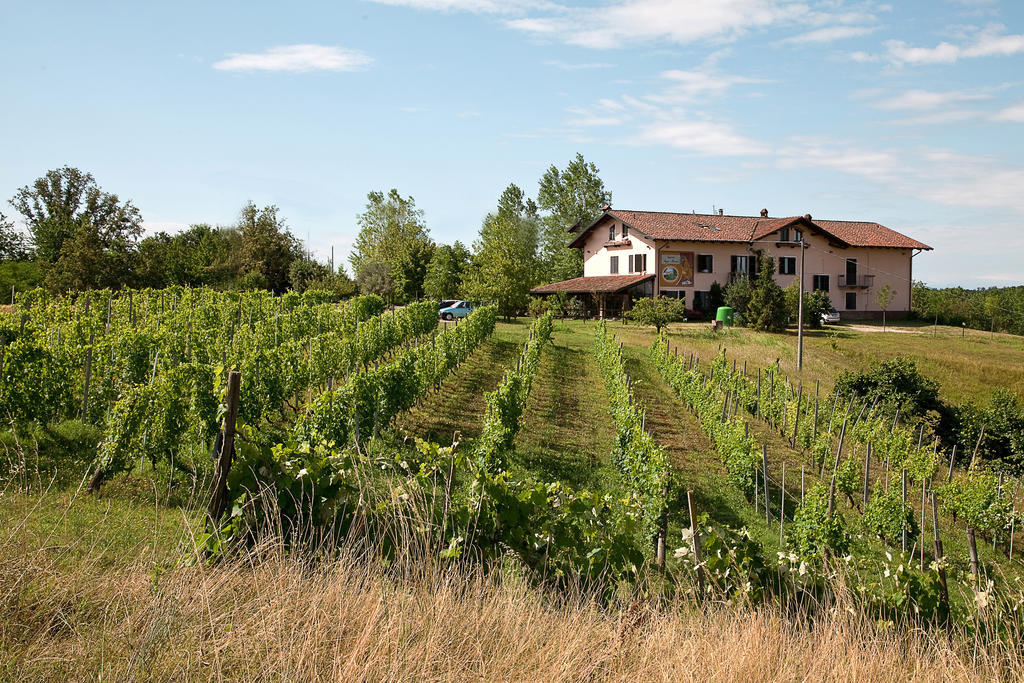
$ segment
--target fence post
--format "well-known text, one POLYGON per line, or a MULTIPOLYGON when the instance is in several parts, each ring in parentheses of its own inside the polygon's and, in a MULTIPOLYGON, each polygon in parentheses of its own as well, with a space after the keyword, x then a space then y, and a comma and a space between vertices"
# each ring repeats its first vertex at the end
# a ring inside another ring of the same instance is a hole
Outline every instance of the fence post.
POLYGON ((977 587, 980 579, 979 564, 977 548, 975 536, 975 531, 973 527, 968 526, 966 531, 967 535, 969 549, 971 572, 975 582, 975 587, 977 587))
POLYGON ((863 498, 863 502, 866 512, 866 508, 868 504, 869 494, 870 469, 872 449, 872 444, 869 442, 866 447, 863 498))
POLYGON ((804 465, 801 465, 801 496, 800 500, 801 506, 802 508, 804 504, 805 480, 805 469, 804 465))
POLYGON ((931 498, 933 529, 933 539, 935 560, 938 568, 938 574, 940 590, 940 604, 944 609, 944 613, 943 617, 944 625, 948 627, 949 621, 949 610, 948 591, 946 573, 943 563, 943 547, 939 532, 938 520, 937 499, 935 492, 933 490, 931 498))
POLYGON ((947 477, 947 483, 950 483, 952 478, 952 472, 956 455, 957 444, 954 443, 951 454, 949 463, 949 467, 947 477))
POLYGON ((769 496, 768 477, 767 450, 767 444, 762 444, 762 464, 764 488, 764 499, 766 520, 766 524, 770 522, 770 515, 769 504, 770 500, 769 496))
POLYGON ((666 501, 664 505, 660 516, 656 550, 656 564, 659 569, 664 569, 665 565, 668 514, 667 503, 669 489, 667 481, 663 488, 663 496, 666 501))
POLYGON ((701 565, 701 548, 697 524, 696 523, 696 509, 693 497, 693 491, 689 489, 687 493, 688 509, 690 521, 691 538, 697 575, 699 593, 703 596, 703 581, 701 565))
POLYGON ((920 544, 920 568, 923 573, 924 570, 924 552, 925 538, 926 516, 926 482, 922 479, 922 494, 921 517, 920 544))
POLYGON ((786 465, 783 461, 780 488, 781 492, 780 499, 780 533, 779 538, 780 548, 783 544, 784 540, 784 528, 785 502, 785 481, 786 465))
POLYGON ((228 376, 227 401, 227 410, 224 418, 222 432, 221 447, 215 467, 208 510, 209 521, 215 526, 219 523, 225 509, 227 501, 227 478, 231 467, 234 448, 235 431, 240 399, 240 389, 241 375, 239 371, 233 369, 228 376))
POLYGON ((827 513, 828 519, 831 519, 833 514, 837 473, 843 446, 847 423, 845 419, 840 431, 839 439, 829 491, 829 495, 827 513))
MULTIPOLYGON (((908 535, 908 531, 905 520, 905 513, 901 513, 901 520, 902 532, 901 536, 902 540, 902 552, 907 552, 908 535)), ((905 468, 901 471, 902 505, 904 511, 906 506, 907 490, 907 472, 905 468)))
POLYGON ((792 442, 794 449, 796 446, 800 421, 800 410, 802 402, 802 386, 797 396, 797 406, 794 420, 794 424, 792 442))
POLYGON ((82 420, 87 422, 87 415, 92 369, 93 344, 94 340, 94 332, 90 332, 89 344, 86 355, 85 364, 84 390, 82 408, 82 420))

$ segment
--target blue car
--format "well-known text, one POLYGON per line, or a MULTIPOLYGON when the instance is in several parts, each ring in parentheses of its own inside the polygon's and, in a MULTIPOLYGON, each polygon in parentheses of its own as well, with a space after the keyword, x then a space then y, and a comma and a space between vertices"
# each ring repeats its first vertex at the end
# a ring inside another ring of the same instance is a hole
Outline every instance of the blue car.
POLYGON ((456 318, 464 318, 470 314, 473 309, 473 305, 468 302, 459 300, 446 307, 442 307, 439 312, 441 319, 450 321, 456 318))

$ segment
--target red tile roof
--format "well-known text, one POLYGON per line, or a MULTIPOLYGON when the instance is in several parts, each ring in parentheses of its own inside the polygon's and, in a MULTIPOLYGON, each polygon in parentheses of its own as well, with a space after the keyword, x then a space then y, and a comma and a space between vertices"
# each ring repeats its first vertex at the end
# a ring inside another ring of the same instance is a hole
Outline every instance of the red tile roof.
POLYGON ((931 250, 930 246, 889 228, 874 222, 868 222, 821 220, 814 219, 814 223, 852 246, 885 247, 931 250))
POLYGON ((849 246, 930 249, 927 245, 877 223, 848 221, 816 220, 801 216, 781 218, 641 211, 608 209, 576 238, 570 246, 581 246, 584 235, 606 217, 618 218, 629 227, 650 238, 664 240, 747 242, 764 238, 781 228, 801 224, 824 233, 835 240, 849 246))
POLYGON ((641 274, 635 274, 581 277, 544 285, 536 287, 531 290, 531 294, 549 294, 558 292, 575 293, 613 293, 620 292, 654 277, 654 274, 641 274))

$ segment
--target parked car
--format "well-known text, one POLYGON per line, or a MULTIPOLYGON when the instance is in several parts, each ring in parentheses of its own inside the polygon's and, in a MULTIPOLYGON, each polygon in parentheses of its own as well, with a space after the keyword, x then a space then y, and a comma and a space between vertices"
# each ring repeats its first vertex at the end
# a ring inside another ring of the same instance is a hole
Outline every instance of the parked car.
POLYGON ((822 324, 832 324, 840 322, 840 314, 835 308, 831 308, 830 310, 822 314, 821 320, 822 324))
POLYGON ((452 306, 460 302, 458 300, 441 300, 439 303, 439 311, 452 306))
POLYGON ((473 305, 469 302, 460 300, 449 306, 440 309, 439 314, 441 319, 450 321, 456 318, 464 318, 470 314, 473 309, 473 305))

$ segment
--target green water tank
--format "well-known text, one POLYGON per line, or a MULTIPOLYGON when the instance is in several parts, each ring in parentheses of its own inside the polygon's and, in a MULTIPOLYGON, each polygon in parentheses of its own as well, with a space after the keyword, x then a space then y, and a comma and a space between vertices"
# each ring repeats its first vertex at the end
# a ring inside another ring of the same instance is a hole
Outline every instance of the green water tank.
POLYGON ((733 326, 734 313, 732 307, 722 306, 717 309, 716 320, 721 322, 725 326, 733 326))

